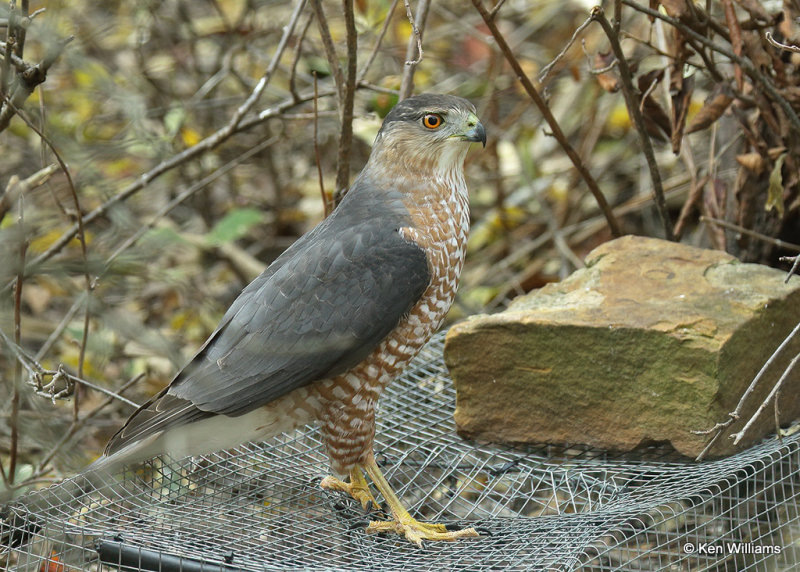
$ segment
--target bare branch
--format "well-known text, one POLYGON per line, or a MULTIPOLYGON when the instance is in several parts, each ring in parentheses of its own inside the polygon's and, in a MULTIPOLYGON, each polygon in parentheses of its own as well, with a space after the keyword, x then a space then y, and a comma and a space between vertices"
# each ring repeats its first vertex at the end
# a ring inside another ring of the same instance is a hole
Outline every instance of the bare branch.
POLYGON ((329 215, 332 209, 325 190, 319 145, 318 140, 318 100, 317 95, 318 91, 317 74, 313 73, 314 83, 314 89, 315 95, 313 103, 314 114, 313 127, 313 145, 318 176, 318 179, 323 207, 323 213, 326 218, 329 215))
POLYGON ((5 190, 0 197, 0 221, 2 221, 18 197, 39 186, 45 182, 59 167, 55 164, 51 164, 23 180, 15 176, 10 177, 5 190))
POLYGON ((311 0, 314 9, 318 27, 324 50, 340 101, 345 97, 343 91, 345 82, 335 49, 321 0, 311 0))
MULTIPOLYGON (((698 461, 702 460, 711 448, 721 436, 724 430, 737 420, 739 419, 745 402, 769 368, 783 351, 800 330, 800 322, 794 328, 781 343, 762 366, 741 397, 734 410, 728 414, 728 419, 722 422, 717 423, 712 429, 691 432, 697 435, 703 435, 715 433, 714 437, 710 441, 696 459, 698 461)), ((788 371, 793 368, 797 355, 785 372, 781 379, 785 376, 788 371)))
POLYGON ((699 221, 713 224, 732 231, 755 238, 758 240, 771 244, 779 248, 800 252, 800 245, 788 242, 759 233, 738 225, 731 223, 727 221, 706 216, 701 216, 699 221))
MULTIPOLYGON (((646 15, 663 20, 679 30, 686 36, 692 39, 716 52, 725 56, 740 66, 749 77, 762 86, 772 99, 779 105, 786 115, 795 131, 800 132, 800 118, 786 99, 777 89, 770 79, 759 71, 757 67, 747 58, 739 57, 732 51, 715 43, 704 35, 700 34, 684 24, 680 20, 668 16, 658 11, 639 4, 633 0, 622 0, 623 3, 646 15)), ((708 24, 714 23, 714 20, 709 19, 708 24)), ((715 31, 720 32, 716 27, 715 31)))
POLYGON ((361 84, 363 81, 375 58, 386 34, 388 30, 391 19, 399 0, 393 0, 393 1, 388 10, 381 30, 378 36, 374 46, 369 55, 366 62, 358 75, 357 84, 361 84))
POLYGON ((788 52, 795 53, 800 53, 800 47, 793 45, 784 44, 779 42, 772 36, 771 32, 767 31, 765 34, 765 40, 773 46, 777 48, 788 52))
POLYGON ((357 35, 353 5, 353 0, 343 0, 344 13, 346 32, 347 60, 346 76, 340 108, 341 112, 341 122, 337 161, 337 173, 335 185, 337 195, 341 194, 343 190, 349 187, 350 167, 350 157, 353 137, 354 97, 356 86, 357 60, 357 35))
POLYGON ((778 259, 784 262, 791 262, 792 265, 785 278, 784 283, 788 283, 792 275, 796 274, 797 270, 800 265, 800 254, 795 256, 783 256, 778 259))
POLYGON ((416 16, 413 16, 410 5, 409 0, 404 0, 404 4, 406 8, 406 13, 412 28, 412 33, 407 46, 405 66, 401 83, 399 99, 401 100, 410 96, 413 92, 413 78, 416 68, 423 58, 422 38, 427 17, 429 12, 430 0, 419 0, 416 16))
MULTIPOLYGON (((230 123, 195 145, 163 161, 149 171, 143 174, 134 182, 83 217, 84 224, 88 224, 107 213, 113 206, 127 199, 148 186, 151 182, 172 169, 217 147, 235 133, 245 131, 272 118, 293 107, 313 99, 313 92, 302 95, 299 101, 289 98, 278 104, 262 111, 256 116, 240 122, 231 131, 230 123)), ((77 222, 46 250, 29 262, 30 267, 34 267, 51 258, 65 247, 78 233, 77 222)), ((324 91, 319 94, 321 98, 333 95, 333 91, 324 91)), ((4 289, 8 289, 11 285, 6 285, 4 289)))
MULTIPOLYGON (((589 17, 574 31, 572 36, 565 46, 553 60, 542 69, 539 75, 539 83, 542 84, 548 79, 550 74, 558 63, 566 54, 573 45, 579 36, 592 22, 592 18, 589 17)), ((613 61, 611 65, 615 65, 613 61)), ((602 71, 595 73, 603 73, 602 71)))
POLYGON ((613 236, 621 236, 622 232, 612 210, 587 167, 567 139, 545 101, 525 73, 502 34, 480 0, 472 0, 473 4, 480 14, 498 45, 500 49, 526 91, 544 117, 551 129, 555 138, 564 150, 589 188, 605 217, 613 236))
POLYGON ((800 360, 800 353, 798 353, 791 361, 779 379, 770 392, 742 429, 737 433, 732 436, 734 440, 734 445, 738 444, 760 415, 779 391, 791 372, 800 360))
POLYGON ((303 42, 314 16, 310 14, 307 19, 305 24, 303 26, 296 44, 295 55, 291 65, 291 72, 289 80, 289 90, 295 100, 299 100, 300 97, 297 91, 296 82, 296 78, 297 66, 300 60, 302 53, 302 46, 303 42))
POLYGON ((601 6, 595 6, 591 13, 591 19, 599 23, 608 38, 619 65, 620 76, 623 93, 629 113, 634 123, 642 145, 642 149, 648 166, 655 196, 655 203, 661 219, 665 235, 668 240, 674 240, 675 238, 667 207, 660 173, 650 138, 647 132, 641 111, 637 103, 636 92, 632 82, 632 74, 620 44, 618 35, 606 17, 601 6))
MULTIPOLYGON (((78 367, 78 375, 82 378, 88 339, 90 312, 90 306, 89 302, 94 285, 89 275, 88 264, 88 257, 83 216, 76 188, 69 169, 57 149, 47 136, 28 118, 26 113, 20 109, 16 109, 12 103, 7 102, 14 111, 26 124, 29 128, 36 132, 42 142, 52 153, 65 176, 67 181, 74 207, 77 229, 76 234, 80 244, 82 261, 84 268, 83 273, 87 296, 84 314, 84 322, 79 350, 78 367)), ((79 409, 80 393, 76 393, 73 402, 73 418, 77 419, 79 409)), ((18 288, 23 277, 22 273, 17 279, 18 288)))
MULTIPOLYGON (((72 41, 73 37, 70 37, 54 44, 39 63, 35 65, 29 65, 22 71, 18 71, 13 82, 9 81, 7 68, 3 74, 3 81, 8 83, 3 88, 5 98, 0 108, 0 131, 6 130, 17 108, 21 108, 36 87, 45 81, 48 70, 59 56, 66 45, 72 41)), ((5 45, 6 58, 3 60, 7 62, 14 58, 9 57, 12 47, 5 45)))

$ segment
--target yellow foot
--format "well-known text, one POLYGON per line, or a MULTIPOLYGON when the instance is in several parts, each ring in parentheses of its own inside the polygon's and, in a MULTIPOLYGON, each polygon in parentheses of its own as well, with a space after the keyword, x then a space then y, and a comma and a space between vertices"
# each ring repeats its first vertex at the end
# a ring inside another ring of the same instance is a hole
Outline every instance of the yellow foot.
POLYGON ((404 536, 408 540, 421 547, 423 540, 444 541, 453 541, 460 538, 478 537, 480 536, 474 528, 470 528, 448 532, 444 524, 431 524, 419 522, 409 515, 402 515, 398 520, 390 521, 372 521, 366 529, 367 533, 393 532, 404 536))
POLYGON ((392 532, 402 535, 411 542, 421 547, 424 540, 439 541, 453 541, 460 538, 478 537, 480 536, 474 528, 470 528, 453 531, 448 531, 444 525, 422 523, 413 518, 404 507, 375 462, 374 458, 371 454, 364 462, 362 466, 367 473, 378 490, 383 496, 390 510, 393 520, 387 522, 377 521, 371 522, 365 531, 369 533, 392 532))
POLYGON ((380 508, 377 502, 369 489, 368 485, 360 469, 355 468, 351 471, 350 478, 350 482, 348 483, 332 476, 327 476, 321 481, 320 486, 324 489, 344 492, 348 494, 361 504, 365 511, 369 509, 370 503, 375 509, 380 508))

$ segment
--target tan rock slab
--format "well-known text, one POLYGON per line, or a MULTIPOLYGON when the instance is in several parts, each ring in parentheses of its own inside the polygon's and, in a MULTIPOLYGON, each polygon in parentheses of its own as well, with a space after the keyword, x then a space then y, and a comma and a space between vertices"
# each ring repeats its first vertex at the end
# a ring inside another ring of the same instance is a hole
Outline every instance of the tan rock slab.
MULTIPOLYGON (((628 236, 604 244, 589 254, 586 267, 562 281, 516 299, 506 312, 474 316, 450 328, 444 354, 458 394, 455 418, 459 434, 487 442, 583 444, 613 451, 629 451, 643 444, 668 442, 682 455, 694 457, 705 447, 706 438, 691 434, 726 419, 761 366, 800 319, 800 280, 794 278, 787 286, 784 272, 764 266, 742 263, 722 252, 689 247, 655 239, 628 236)), ((737 432, 759 405, 792 357, 800 351, 800 340, 790 345, 749 400, 742 417, 728 432, 737 432)), ((719 440, 711 455, 728 455, 763 438, 776 429, 771 406, 737 448, 728 437, 719 440)), ((792 373, 781 395, 780 408, 783 423, 800 417, 800 374, 792 373)))

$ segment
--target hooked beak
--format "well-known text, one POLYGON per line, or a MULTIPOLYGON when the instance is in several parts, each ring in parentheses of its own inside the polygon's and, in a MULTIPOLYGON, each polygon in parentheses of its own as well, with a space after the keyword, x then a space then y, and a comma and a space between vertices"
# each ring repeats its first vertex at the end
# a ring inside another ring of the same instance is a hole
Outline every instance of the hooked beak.
POLYGON ((485 148, 486 142, 486 135, 485 128, 479 120, 466 134, 465 140, 472 142, 481 142, 483 147, 485 148))
POLYGON ((456 137, 464 141, 475 142, 481 142, 484 148, 486 144, 486 133, 484 127, 476 115, 471 113, 466 124, 467 128, 465 132, 464 132, 456 137))

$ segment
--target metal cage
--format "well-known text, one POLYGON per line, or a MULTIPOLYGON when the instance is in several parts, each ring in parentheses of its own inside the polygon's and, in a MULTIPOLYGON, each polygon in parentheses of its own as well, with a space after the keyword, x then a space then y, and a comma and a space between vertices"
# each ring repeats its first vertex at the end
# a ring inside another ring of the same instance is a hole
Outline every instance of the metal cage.
POLYGON ((99 481, 82 476, 31 494, 7 508, 0 526, 0 566, 24 572, 68 572, 74 570, 176 571, 367 570, 642 570, 699 571, 791 570, 800 558, 800 435, 768 440, 734 456, 700 463, 677 459, 661 448, 651 448, 623 456, 577 447, 502 447, 465 442, 454 433, 453 414, 455 394, 442 359, 444 334, 436 336, 381 399, 375 450, 386 476, 412 514, 420 519, 476 527, 482 537, 450 543, 428 543, 421 549, 396 536, 368 535, 363 529, 370 519, 386 518, 381 512, 366 514, 350 497, 318 487, 329 466, 317 429, 311 427, 262 443, 252 443, 226 452, 180 460, 160 458, 99 481))

